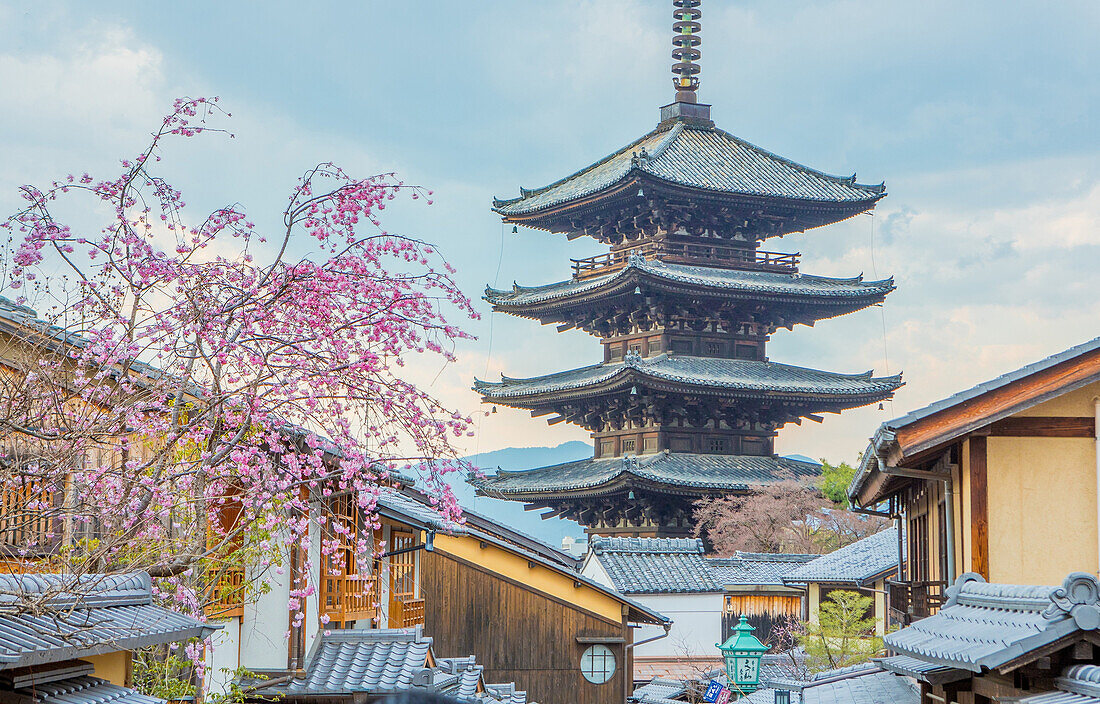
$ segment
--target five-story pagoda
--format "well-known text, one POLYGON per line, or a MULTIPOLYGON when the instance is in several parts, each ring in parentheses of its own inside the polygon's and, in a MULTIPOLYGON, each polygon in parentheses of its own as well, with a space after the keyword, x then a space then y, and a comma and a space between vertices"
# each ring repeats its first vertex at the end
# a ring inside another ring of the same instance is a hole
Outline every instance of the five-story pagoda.
POLYGON ((871 373, 849 375, 779 364, 768 359, 765 346, 772 332, 880 304, 893 288, 892 280, 835 279, 800 274, 797 255, 762 251, 766 239, 837 222, 869 210, 885 195, 884 185, 869 186, 809 169, 756 147, 714 127, 709 106, 697 103, 700 0, 674 0, 675 103, 662 107, 658 128, 613 154, 547 187, 522 191, 520 198, 493 203, 505 222, 566 234, 569 239, 588 235, 609 246, 609 253, 573 262, 573 278, 549 285, 485 291, 493 309, 558 325, 559 332, 578 327, 601 339, 602 363, 534 378, 474 383, 484 401, 529 410, 533 416, 550 416, 548 423, 572 422, 592 431, 594 458, 528 471, 505 471, 474 481, 481 494, 551 509, 542 515, 572 519, 600 535, 681 536, 693 532, 692 503, 699 498, 737 493, 787 477, 807 477, 819 471, 816 465, 776 456, 772 442, 780 426, 888 399, 902 383, 899 376, 874 378, 871 373))

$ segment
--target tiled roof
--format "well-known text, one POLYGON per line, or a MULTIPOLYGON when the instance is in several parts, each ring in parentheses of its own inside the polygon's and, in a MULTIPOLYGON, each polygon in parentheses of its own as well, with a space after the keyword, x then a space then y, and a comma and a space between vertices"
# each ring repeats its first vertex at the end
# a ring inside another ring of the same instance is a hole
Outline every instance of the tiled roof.
POLYGON ((381 515, 397 519, 409 524, 426 529, 443 531, 450 534, 460 534, 466 531, 464 527, 456 522, 444 519, 441 513, 423 501, 394 489, 384 487, 379 490, 377 498, 377 512, 381 515))
POLYGON ((591 552, 606 572, 617 590, 627 594, 660 593, 699 593, 723 591, 722 586, 714 580, 705 558, 702 540, 696 539, 653 538, 594 538, 590 546, 591 552))
POLYGON ((884 187, 858 184, 853 178, 834 177, 784 159, 718 129, 697 127, 679 123, 668 129, 659 128, 604 159, 568 177, 541 189, 523 190, 520 199, 494 201, 495 210, 505 216, 531 213, 596 193, 625 180, 634 173, 648 175, 667 182, 713 192, 754 196, 766 196, 815 202, 840 203, 872 203, 884 195, 884 187))
POLYGON ((1062 676, 1055 679, 1055 691, 1023 697, 1015 701, 1019 704, 1097 704, 1100 700, 1100 666, 1086 664, 1070 666, 1063 672, 1062 676))
POLYGON ((852 583, 861 586, 872 580, 890 572, 891 568, 896 569, 898 558, 896 529, 892 527, 820 557, 784 575, 783 581, 787 583, 826 582, 852 583))
POLYGON ((783 586, 783 577, 810 561, 819 557, 818 555, 753 553, 738 551, 733 557, 712 557, 706 559, 716 582, 725 586, 750 585, 783 586))
POLYGON ((807 275, 717 268, 670 263, 639 258, 617 272, 584 280, 569 280, 538 287, 524 287, 516 285, 510 290, 485 289, 485 299, 494 305, 506 308, 530 305, 569 298, 593 291, 633 287, 638 282, 648 279, 673 282, 710 289, 717 295, 729 296, 740 292, 758 299, 762 295, 783 300, 819 302, 825 300, 847 301, 854 299, 879 299, 894 289, 893 280, 865 281, 860 277, 843 279, 807 275))
POLYGON ((1019 657, 1079 631, 1094 631, 1100 628, 1100 583, 1092 574, 1074 573, 1069 575, 1061 587, 989 584, 973 572, 961 576, 946 592, 947 600, 939 612, 885 637, 887 645, 897 653, 929 662, 979 673, 984 668, 997 668, 1019 657))
POLYGON ((796 479, 820 476, 820 465, 782 457, 738 455, 717 455, 662 452, 650 455, 579 460, 532 470, 515 471, 499 470, 496 474, 480 478, 471 477, 470 482, 484 495, 504 498, 521 494, 547 493, 588 489, 593 493, 608 493, 633 478, 669 486, 738 491, 779 481, 793 475, 796 479))
POLYGON ((164 700, 146 695, 129 688, 113 684, 94 676, 82 676, 57 681, 37 683, 30 687, 14 689, 12 693, 21 704, 164 704, 164 700))
MULTIPOLYGON (((877 469, 877 449, 894 441, 897 430, 947 409, 964 403, 1075 358, 1100 350, 1100 336, 1084 343, 979 384, 884 423, 878 428, 861 464, 848 489, 848 495, 854 499, 873 469, 877 469)), ((978 415, 972 423, 956 430, 960 435, 1049 399, 1054 395, 1062 394, 1092 382, 1096 379, 1088 376, 1069 386, 1059 387, 1047 393, 1029 399, 1024 406, 1007 408, 994 415, 978 415)), ((918 451, 924 448, 917 446, 911 451, 918 451)))
POLYGON ((641 704, 665 704, 676 701, 680 697, 685 694, 687 690, 684 682, 678 680, 656 677, 652 680, 635 688, 629 700, 641 704))
POLYGON ((257 689, 258 693, 293 699, 305 697, 344 697, 356 694, 389 694, 412 690, 430 691, 446 694, 461 702, 473 704, 527 704, 526 692, 515 689, 514 684, 486 684, 483 680, 483 666, 476 664, 476 657, 436 658, 432 649, 432 638, 423 636, 421 627, 411 629, 340 629, 323 632, 318 638, 309 656, 304 676, 257 689))
MULTIPOLYGON (((868 664, 864 664, 815 674, 810 681, 773 681, 768 689, 763 689, 736 701, 747 704, 773 704, 775 689, 786 689, 801 693, 801 704, 919 704, 919 691, 912 681, 868 664)), ((792 696, 792 701, 798 701, 797 697, 792 696)))
POLYGON ((902 385, 900 375, 876 378, 869 372, 858 374, 842 374, 764 361, 702 357, 666 353, 651 357, 629 356, 621 362, 603 363, 543 376, 523 379, 505 377, 498 383, 475 380, 474 389, 488 399, 515 399, 549 393, 582 390, 599 385, 626 386, 635 380, 678 383, 708 389, 736 392, 742 395, 759 395, 821 396, 838 399, 852 398, 887 397, 902 385))
POLYGON ((16 668, 181 641, 194 637, 204 637, 217 628, 152 604, 151 581, 146 573, 134 573, 127 575, 85 575, 78 586, 72 583, 73 578, 63 575, 0 575, 0 669, 16 668))
POLYGON ((935 685, 953 682, 969 678, 972 673, 965 671, 903 655, 898 655, 890 657, 875 659, 874 662, 883 669, 901 675, 906 676, 935 685))

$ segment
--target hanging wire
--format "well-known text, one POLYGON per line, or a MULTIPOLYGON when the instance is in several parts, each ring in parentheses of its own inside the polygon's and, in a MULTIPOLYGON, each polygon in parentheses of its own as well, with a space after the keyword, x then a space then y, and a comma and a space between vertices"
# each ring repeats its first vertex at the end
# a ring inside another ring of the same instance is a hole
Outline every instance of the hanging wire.
MULTIPOLYGON (((482 377, 488 376, 491 359, 493 345, 494 323, 496 317, 491 311, 489 314, 489 327, 485 368, 482 377)), ((503 257, 506 235, 506 225, 504 221, 501 222, 501 237, 498 255, 498 261, 493 281, 493 289, 498 286, 499 277, 502 266, 503 257)), ((486 412, 480 410, 477 416, 477 427, 475 441, 475 449, 474 456, 480 455, 481 424, 486 412)))
MULTIPOLYGON (((887 329, 885 313, 885 297, 880 307, 880 313, 883 343, 884 368, 885 374, 890 375, 890 366, 888 354, 887 337, 887 329)), ((877 281, 878 277, 875 253, 875 214, 872 210, 867 213, 870 217, 870 252, 873 276, 877 281)), ((893 398, 889 399, 891 415, 894 413, 893 398)))

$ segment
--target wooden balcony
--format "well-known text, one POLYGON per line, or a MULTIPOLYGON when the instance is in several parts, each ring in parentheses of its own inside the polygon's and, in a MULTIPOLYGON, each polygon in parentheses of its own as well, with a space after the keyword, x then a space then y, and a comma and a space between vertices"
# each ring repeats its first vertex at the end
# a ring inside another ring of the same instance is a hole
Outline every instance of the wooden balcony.
POLYGON ((391 600, 391 610, 389 622, 389 628, 409 628, 424 624, 425 614, 425 602, 423 598, 414 598, 410 596, 397 596, 391 600))
POLYGON ((915 581, 907 582, 888 580, 887 585, 890 625, 906 626, 916 621, 936 613, 943 604, 946 583, 941 581, 915 581))
POLYGON ((342 574, 322 574, 319 598, 320 615, 328 617, 330 623, 337 622, 342 625, 348 622, 376 618, 378 614, 376 584, 374 575, 342 574))
POLYGON ((241 617, 243 613, 245 572, 242 566, 223 570, 212 593, 210 602, 205 609, 207 616, 213 618, 228 618, 241 617))
POLYGON ((659 259, 666 262, 690 264, 723 268, 792 273, 798 272, 799 253, 781 253, 718 245, 667 241, 651 242, 582 259, 571 259, 574 279, 582 280, 615 272, 626 267, 632 254, 640 254, 649 259, 659 259))

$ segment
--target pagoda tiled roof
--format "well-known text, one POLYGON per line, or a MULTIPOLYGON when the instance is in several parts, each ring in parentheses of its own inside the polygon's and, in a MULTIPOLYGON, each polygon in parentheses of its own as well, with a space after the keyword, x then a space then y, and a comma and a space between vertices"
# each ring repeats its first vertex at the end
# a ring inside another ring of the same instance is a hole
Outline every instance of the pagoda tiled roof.
POLYGON ((825 396, 843 399, 887 396, 902 385, 901 376, 873 377, 871 372, 856 374, 843 374, 757 360, 714 358, 666 353, 646 358, 630 354, 621 362, 603 363, 543 376, 523 379, 503 376, 501 382, 475 381, 474 389, 490 400, 515 399, 543 394, 579 390, 602 385, 628 384, 637 379, 676 383, 709 389, 735 391, 745 395, 825 396))
POLYGON ((607 157, 561 180, 542 188, 530 190, 522 189, 520 198, 494 201, 494 209, 505 217, 532 213, 593 194, 629 180, 633 175, 646 175, 672 184, 719 193, 840 204, 874 203, 885 194, 884 185, 867 185, 856 183, 854 175, 848 178, 832 176, 785 159, 716 128, 677 122, 672 127, 662 126, 607 157))
POLYGON ((895 288, 893 280, 864 281, 862 276, 850 278, 834 278, 808 275, 718 268, 673 263, 637 258, 627 266, 614 273, 582 280, 573 279, 536 287, 513 286, 511 290, 486 289, 485 298, 490 304, 504 308, 520 307, 552 302, 595 292, 613 291, 617 288, 629 288, 641 280, 652 280, 712 289, 719 295, 742 293, 753 296, 766 296, 794 301, 848 302, 854 300, 880 299, 895 288))
POLYGON ((738 551, 733 557, 715 557, 707 558, 712 574, 719 583, 728 586, 784 586, 784 576, 820 556, 811 554, 757 553, 738 551))
POLYGON ((782 457, 739 455, 720 455, 660 452, 655 454, 626 457, 591 458, 531 470, 517 471, 500 470, 494 475, 469 479, 484 495, 508 498, 526 495, 585 491, 591 494, 610 493, 627 484, 634 482, 679 489, 688 488, 723 491, 741 491, 787 479, 817 477, 820 473, 820 465, 782 457))

